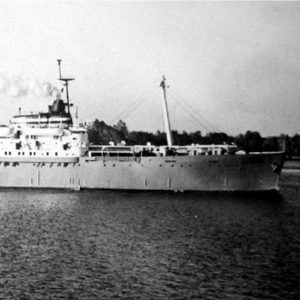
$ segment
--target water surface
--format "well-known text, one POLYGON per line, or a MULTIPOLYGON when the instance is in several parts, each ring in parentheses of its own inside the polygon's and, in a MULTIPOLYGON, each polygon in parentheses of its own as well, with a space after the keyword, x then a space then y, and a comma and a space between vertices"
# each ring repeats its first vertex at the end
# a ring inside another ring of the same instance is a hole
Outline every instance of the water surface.
POLYGON ((182 194, 150 192, 83 191, 79 192, 19 190, 0 190, 0 299, 7 299, 202 299, 295 299, 300 297, 299 285, 300 224, 300 172, 285 172, 281 178, 281 194, 186 193, 182 194))

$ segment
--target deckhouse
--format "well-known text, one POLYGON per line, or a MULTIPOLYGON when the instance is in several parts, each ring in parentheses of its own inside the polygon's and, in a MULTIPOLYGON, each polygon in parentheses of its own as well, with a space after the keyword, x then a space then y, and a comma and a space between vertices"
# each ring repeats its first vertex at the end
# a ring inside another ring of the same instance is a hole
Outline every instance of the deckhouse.
MULTIPOLYGON (((52 105, 49 105, 48 112, 44 112, 33 114, 18 115, 14 116, 9 126, 4 126, 0 127, 0 157, 14 158, 19 157, 22 161, 25 158, 39 158, 44 157, 47 161, 47 158, 60 157, 64 158, 71 157, 79 157, 86 153, 88 146, 88 139, 87 130, 81 125, 74 125, 70 111, 70 107, 68 89, 68 82, 73 79, 60 77, 59 81, 63 81, 66 88, 67 103, 60 99, 60 95, 54 100, 52 105)), ((60 68, 60 60, 59 62, 59 70, 60 68)))

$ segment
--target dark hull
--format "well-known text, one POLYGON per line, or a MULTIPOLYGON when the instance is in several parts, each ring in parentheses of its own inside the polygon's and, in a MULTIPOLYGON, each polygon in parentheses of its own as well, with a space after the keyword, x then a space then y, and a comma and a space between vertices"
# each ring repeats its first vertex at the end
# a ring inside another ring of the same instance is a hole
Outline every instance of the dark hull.
POLYGON ((278 189, 278 181, 284 158, 284 153, 278 152, 276 153, 265 153, 244 155, 188 156, 162 157, 125 157, 121 158, 109 157, 104 159, 83 157, 77 160, 70 161, 44 160, 39 162, 19 161, 12 159, 0 162, 0 187, 56 188, 79 189, 114 189, 137 190, 171 190, 194 191, 265 191, 278 189))

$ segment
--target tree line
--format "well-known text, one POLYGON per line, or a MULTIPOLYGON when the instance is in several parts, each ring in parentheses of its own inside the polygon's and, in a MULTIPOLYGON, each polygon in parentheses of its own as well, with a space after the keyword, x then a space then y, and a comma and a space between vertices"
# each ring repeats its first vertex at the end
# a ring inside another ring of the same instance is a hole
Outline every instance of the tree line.
MULTIPOLYGON (((288 157, 300 157, 300 134, 295 134, 294 136, 282 135, 278 136, 262 137, 259 132, 249 130, 244 134, 240 134, 236 136, 231 136, 221 132, 213 132, 202 135, 201 131, 197 131, 188 133, 184 131, 181 133, 173 129, 173 139, 175 145, 206 144, 235 144, 240 148, 247 152, 272 151, 279 151, 285 149, 288 157)), ((126 125, 126 123, 121 120, 115 125, 112 126, 108 125, 103 121, 97 119, 88 126, 88 134, 90 142, 94 144, 109 144, 109 142, 113 142, 117 144, 125 141, 127 145, 144 145, 149 142, 154 145, 166 145, 166 133, 159 131, 155 133, 140 131, 129 131, 126 125)))

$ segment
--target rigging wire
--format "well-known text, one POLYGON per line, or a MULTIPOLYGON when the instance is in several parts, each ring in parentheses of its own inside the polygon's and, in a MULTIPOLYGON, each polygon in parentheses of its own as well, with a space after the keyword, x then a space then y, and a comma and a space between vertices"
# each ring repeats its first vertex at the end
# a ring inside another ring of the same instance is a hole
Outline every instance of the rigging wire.
MULTIPOLYGON (((148 106, 149 107, 150 105, 150 110, 148 107, 148 115, 154 124, 158 125, 157 126, 156 130, 163 131, 164 131, 163 119, 163 115, 162 110, 161 110, 159 105, 159 101, 157 101, 158 96, 155 92, 154 94, 154 89, 151 88, 150 92, 145 92, 143 93, 143 97, 138 97, 135 101, 131 102, 130 106, 129 106, 115 117, 109 124, 113 124, 119 120, 124 120, 124 121, 132 114, 142 105, 140 104, 149 104, 144 106, 144 107, 148 106), (158 112, 159 113, 159 117, 157 117, 158 112), (147 93, 147 98, 146 96, 147 93)), ((150 119, 145 116, 144 119, 145 121, 150 119)), ((145 115, 145 111, 144 110, 144 115, 145 115)))
POLYGON ((185 100, 176 93, 173 91, 171 92, 172 96, 172 100, 174 100, 190 117, 199 125, 209 132, 212 131, 219 132, 221 131, 217 128, 210 122, 201 114, 198 111, 197 115, 195 111, 189 104, 187 104, 185 100), (202 119, 205 122, 201 122, 202 119), (200 119, 199 117, 200 115, 200 119))
POLYGON ((135 101, 131 102, 132 103, 128 106, 113 118, 109 123, 109 124, 113 124, 119 120, 125 119, 124 118, 123 116, 128 114, 133 109, 134 109, 135 106, 139 103, 141 99, 139 98, 140 99, 135 99, 135 101))
POLYGON ((205 131, 209 131, 210 130, 208 126, 200 121, 199 120, 199 119, 192 114, 191 113, 182 103, 174 99, 173 99, 186 113, 195 123, 196 125, 202 127, 200 128, 207 130, 205 131))
POLYGON ((140 106, 142 99, 143 101, 147 93, 147 91, 146 91, 141 95, 143 96, 137 96, 131 103, 127 105, 125 109, 124 109, 115 116, 109 123, 109 124, 113 124, 118 121, 124 119, 130 115, 132 111, 136 110, 136 108, 140 106))
POLYGON ((128 113, 124 114, 122 118, 125 120, 126 120, 126 118, 130 115, 136 110, 137 110, 137 109, 145 100, 145 98, 140 98, 142 99, 139 99, 138 103, 132 108, 128 111, 126 112, 128 113))
MULTIPOLYGON (((194 109, 181 97, 174 91, 172 89, 170 93, 172 95, 170 103, 171 104, 173 100, 193 121, 201 128, 208 132, 214 131, 215 132, 219 132, 221 131, 217 128, 202 115, 198 112, 196 113, 194 109)), ((141 104, 146 102, 146 99, 152 99, 153 89, 150 93, 145 91, 141 97, 137 97, 123 110, 113 118, 109 124, 113 124, 119 120, 124 120, 139 108, 141 104)), ((154 104, 152 107, 157 111, 159 110, 154 104)), ((157 101, 153 102, 157 104, 157 101)), ((171 118, 174 120, 174 117, 171 118)))
MULTIPOLYGON (((155 90, 153 89, 151 94, 149 95, 151 111, 147 112, 150 116, 151 120, 151 124, 153 124, 157 127, 155 129, 153 126, 153 132, 154 130, 159 131, 164 131, 164 121, 163 112, 161 106, 161 102, 158 96, 158 93, 156 93, 157 89, 155 90)), ((149 120, 149 115, 148 118, 149 120)))
POLYGON ((199 112, 197 112, 197 115, 194 108, 189 105, 191 104, 189 104, 181 97, 174 91, 173 91, 176 96, 177 97, 178 97, 181 103, 185 105, 194 116, 196 116, 197 119, 199 119, 199 115, 201 118, 210 128, 211 129, 217 132, 220 132, 220 130, 209 121, 204 115, 199 112))

